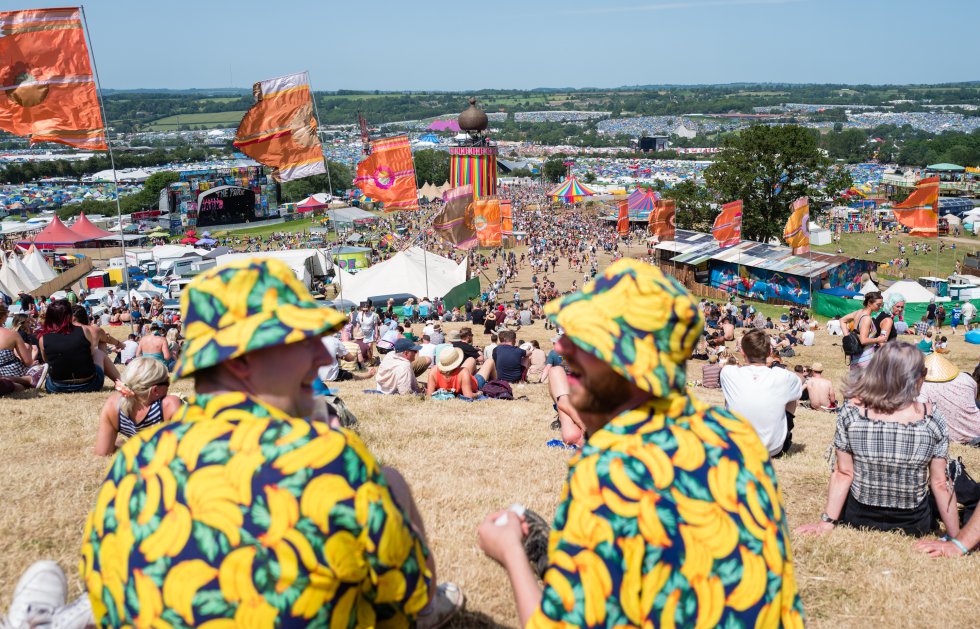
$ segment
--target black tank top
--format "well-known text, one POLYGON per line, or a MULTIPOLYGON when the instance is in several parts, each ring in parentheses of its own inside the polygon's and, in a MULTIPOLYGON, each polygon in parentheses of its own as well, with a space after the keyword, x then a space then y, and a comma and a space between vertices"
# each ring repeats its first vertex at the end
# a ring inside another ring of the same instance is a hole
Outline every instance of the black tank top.
POLYGON ((49 365, 49 375, 54 380, 59 381, 87 379, 95 375, 95 368, 91 351, 91 345, 82 328, 75 325, 68 334, 48 334, 43 337, 43 347, 45 356, 49 365))

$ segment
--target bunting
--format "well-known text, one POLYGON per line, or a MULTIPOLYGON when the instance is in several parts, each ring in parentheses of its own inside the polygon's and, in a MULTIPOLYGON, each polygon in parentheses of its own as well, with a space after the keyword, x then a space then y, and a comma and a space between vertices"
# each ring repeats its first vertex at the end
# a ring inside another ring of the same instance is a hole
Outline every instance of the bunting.
POLYGON ((472 209, 473 225, 477 238, 480 247, 502 247, 501 218, 501 211, 500 202, 496 199, 484 199, 474 200, 470 205, 472 209))
POLYGON ((108 150, 106 136, 79 8, 58 8, 0 12, 0 99, 0 129, 16 135, 30 137, 30 143, 53 142, 88 150, 108 150))
POLYGON ((722 248, 733 246, 739 243, 741 239, 742 214, 743 204, 742 200, 737 200, 723 205, 721 212, 716 218, 712 231, 712 235, 722 248))
POLYGON ((367 196, 374 200, 383 202, 385 212, 418 210, 418 194, 409 137, 403 135, 370 141, 371 154, 358 164, 355 184, 367 196))
POLYGON ((915 190, 903 201, 893 206, 894 214, 897 221, 910 229, 910 235, 928 237, 938 237, 938 204, 940 181, 939 176, 923 178, 916 183, 915 190))
POLYGON ((617 233, 621 236, 627 236, 630 230, 628 213, 629 209, 627 200, 623 200, 618 203, 619 211, 617 222, 617 233))
POLYGON ((253 85, 253 96, 256 102, 245 114, 236 132, 233 145, 242 152, 262 164, 273 168, 272 176, 278 181, 285 182, 327 172, 314 114, 308 74, 304 72, 258 82, 253 85))
POLYGON ((810 249, 809 220, 809 206, 807 197, 802 197, 791 203, 791 213, 785 226, 783 236, 788 246, 793 249, 793 253, 797 255, 809 253, 810 249))
POLYGON ((674 200, 658 200, 654 203, 654 207, 649 216, 649 230, 651 234, 657 236, 660 242, 671 241, 675 240, 676 236, 676 206, 674 200))
POLYGON ((474 228, 472 214, 473 188, 470 184, 446 190, 443 196, 445 203, 444 209, 433 217, 432 227, 435 235, 452 244, 459 249, 473 249, 477 244, 476 232, 474 228))

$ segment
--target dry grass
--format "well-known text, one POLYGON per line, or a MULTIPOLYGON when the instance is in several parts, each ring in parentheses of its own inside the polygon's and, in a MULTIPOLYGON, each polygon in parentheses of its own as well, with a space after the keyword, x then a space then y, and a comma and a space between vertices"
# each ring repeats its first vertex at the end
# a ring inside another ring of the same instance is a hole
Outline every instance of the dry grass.
MULTIPOLYGON (((404 471, 424 515, 442 579, 458 582, 468 597, 468 612, 456 627, 516 626, 516 618, 511 593, 502 571, 481 555, 476 546, 475 527, 488 512, 517 501, 551 518, 567 468, 568 453, 543 446, 555 434, 548 427, 554 416, 545 386, 528 385, 514 391, 528 401, 463 403, 427 401, 360 394, 369 383, 341 383, 341 394, 360 420, 360 432, 379 459, 404 471)), ((76 569, 82 526, 107 462, 91 455, 98 410, 106 393, 66 396, 25 394, 0 400, 0 556, 0 596, 5 607, 17 577, 32 562, 41 558, 55 558, 68 572, 73 595, 81 591, 76 569)), ((910 539, 897 535, 839 530, 824 538, 793 537, 796 572, 809 624, 816 627, 901 626, 967 626, 975 624, 975 601, 980 599, 980 583, 975 578, 977 559, 932 560, 912 552, 910 539)), ((775 462, 791 527, 816 520, 823 509, 829 472, 824 455, 833 433, 834 415, 803 410, 797 416, 796 452, 775 462)), ((820 332, 816 347, 806 348, 790 364, 823 361, 827 374, 838 384, 845 370, 839 345, 820 332)), ((958 336, 952 341, 953 359, 962 368, 972 370, 978 353, 958 336)), ((954 445, 952 455, 963 457, 969 469, 980 472, 980 451, 954 445)), ((551 334, 537 324, 519 334, 524 339, 538 339, 545 348, 551 334)), ((695 395, 720 404, 720 392, 697 389, 695 395)), ((689 365, 691 376, 700 379, 700 364, 689 365)), ((175 390, 189 393, 188 384, 180 383, 175 390)))

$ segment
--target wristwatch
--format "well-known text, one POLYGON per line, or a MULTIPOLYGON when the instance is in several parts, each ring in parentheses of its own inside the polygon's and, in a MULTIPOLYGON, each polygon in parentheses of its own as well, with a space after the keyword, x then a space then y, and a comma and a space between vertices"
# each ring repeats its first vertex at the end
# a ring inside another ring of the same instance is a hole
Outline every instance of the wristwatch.
POLYGON ((839 520, 836 520, 832 518, 825 512, 824 511, 821 515, 821 521, 823 522, 830 523, 835 525, 839 523, 839 520))

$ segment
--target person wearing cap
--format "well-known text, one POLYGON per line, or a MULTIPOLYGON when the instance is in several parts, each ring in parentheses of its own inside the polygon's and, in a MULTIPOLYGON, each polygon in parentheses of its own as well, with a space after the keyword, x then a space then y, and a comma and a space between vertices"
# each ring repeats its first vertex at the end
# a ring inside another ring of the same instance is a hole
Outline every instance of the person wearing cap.
POLYGON ((393 350, 386 355, 378 368, 376 376, 377 389, 386 394, 418 394, 423 392, 416 378, 430 366, 428 358, 417 356, 422 347, 407 339, 401 338, 394 342, 393 350))
POLYGON ((823 376, 824 368, 821 362, 814 362, 810 368, 811 374, 804 385, 804 390, 812 410, 836 410, 837 404, 833 383, 828 379, 823 376))
POLYGON ((750 424, 727 410, 700 402, 687 394, 685 363, 705 324, 694 300, 681 284, 652 265, 621 258, 577 292, 547 304, 546 314, 566 331, 558 345, 569 367, 570 401, 592 434, 577 457, 573 457, 552 528, 543 591, 522 547, 524 521, 511 510, 492 512, 477 529, 482 550, 506 569, 516 598, 521 627, 704 626, 803 626, 803 611, 793 575, 785 513, 771 461, 750 424))
POLYGON ((488 381, 493 380, 495 376, 493 360, 485 362, 476 372, 476 361, 472 358, 467 358, 459 347, 447 346, 438 355, 435 364, 436 370, 431 373, 428 380, 426 390, 426 396, 431 398, 434 393, 439 390, 447 391, 460 396, 472 399, 480 397, 482 388, 488 381))
POLYGON ((252 259, 214 268, 196 276, 180 295, 187 341, 172 377, 194 377, 195 394, 172 422, 129 439, 112 460, 84 528, 81 568, 97 626, 199 625, 249 623, 284 626, 377 624, 437 626, 463 605, 460 590, 448 583, 435 587, 435 565, 418 511, 405 480, 393 469, 381 467, 357 435, 313 415, 312 383, 331 358, 320 338, 340 328, 345 318, 333 309, 320 307, 286 264, 277 260, 252 259))
POLYGON ((959 443, 976 446, 980 445, 980 410, 977 406, 977 383, 970 374, 963 372, 945 357, 939 354, 934 353, 925 357, 924 363, 927 371, 921 391, 921 395, 932 403, 945 419, 950 439, 959 443))
POLYGON ((901 531, 908 535, 923 536, 937 529, 940 519, 949 534, 955 537, 960 529, 955 493, 948 482, 947 465, 949 438, 943 414, 929 402, 920 402, 919 394, 926 372, 923 355, 912 344, 896 341, 883 345, 864 369, 851 373, 843 391, 844 404, 838 413, 831 461, 832 467, 827 500, 819 522, 798 527, 797 532, 823 534, 840 525, 884 531, 901 531))

